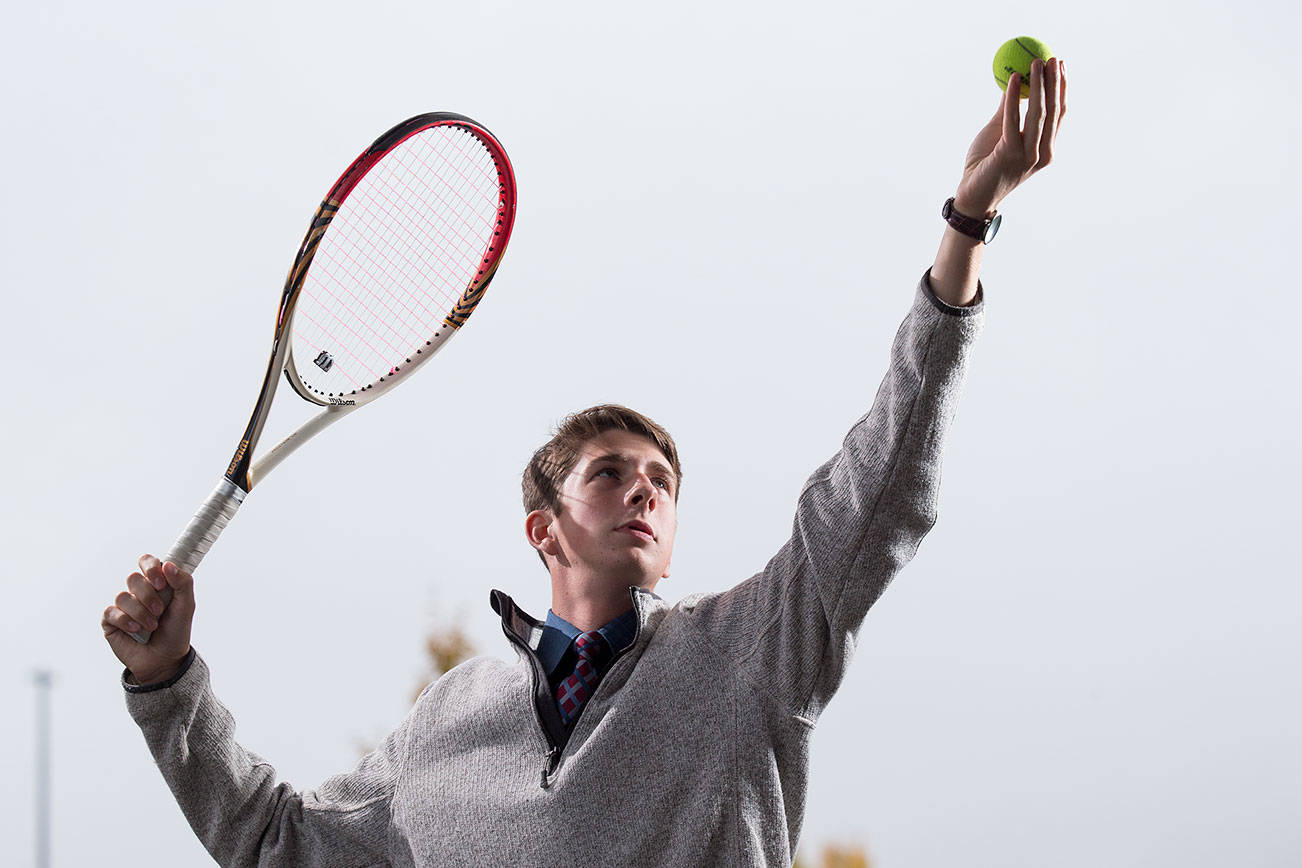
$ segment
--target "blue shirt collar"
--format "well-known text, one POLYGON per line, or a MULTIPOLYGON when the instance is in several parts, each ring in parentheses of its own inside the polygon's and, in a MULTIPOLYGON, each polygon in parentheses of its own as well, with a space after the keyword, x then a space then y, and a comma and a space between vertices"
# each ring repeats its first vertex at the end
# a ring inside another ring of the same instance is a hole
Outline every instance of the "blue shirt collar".
MULTIPOLYGON (((552 675, 572 643, 583 631, 557 615, 549 609, 537 651, 539 658, 548 674, 552 675)), ((638 623, 635 608, 609 622, 598 630, 616 655, 632 644, 637 632, 638 623)))

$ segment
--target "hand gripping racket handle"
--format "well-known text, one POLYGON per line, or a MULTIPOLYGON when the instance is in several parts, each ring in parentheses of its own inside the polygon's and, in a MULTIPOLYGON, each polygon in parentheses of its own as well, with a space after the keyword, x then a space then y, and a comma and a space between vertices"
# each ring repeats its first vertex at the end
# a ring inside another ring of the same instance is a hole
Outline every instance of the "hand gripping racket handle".
MULTIPOLYGON (((247 493, 224 478, 200 507, 191 521, 171 548, 164 561, 172 561, 183 571, 193 573, 215 541, 235 514, 247 493)), ((143 629, 130 635, 141 644, 148 643, 151 632, 143 629)), ((158 592, 165 606, 172 600, 171 587, 166 586, 158 592)))

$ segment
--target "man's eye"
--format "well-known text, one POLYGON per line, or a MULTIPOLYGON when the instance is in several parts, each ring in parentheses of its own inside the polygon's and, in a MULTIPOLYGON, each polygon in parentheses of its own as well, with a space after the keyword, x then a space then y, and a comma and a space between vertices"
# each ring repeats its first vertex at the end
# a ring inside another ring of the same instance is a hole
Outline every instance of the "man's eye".
POLYGON ((619 476, 614 468, 607 467, 597 471, 596 476, 608 475, 616 477, 619 476))
POLYGON ((667 491, 670 489, 670 485, 667 479, 661 478, 656 478, 654 481, 656 485, 667 491))

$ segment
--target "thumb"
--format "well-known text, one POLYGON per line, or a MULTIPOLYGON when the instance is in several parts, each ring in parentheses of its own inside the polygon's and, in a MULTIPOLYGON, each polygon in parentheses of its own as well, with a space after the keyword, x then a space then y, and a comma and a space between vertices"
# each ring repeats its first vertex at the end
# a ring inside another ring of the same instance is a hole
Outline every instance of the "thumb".
POLYGON ((172 592, 172 600, 169 604, 169 608, 176 607, 183 613, 192 613, 195 607, 193 583, 193 578, 191 574, 180 569, 178 565, 171 561, 167 561, 163 566, 163 573, 168 585, 172 592))

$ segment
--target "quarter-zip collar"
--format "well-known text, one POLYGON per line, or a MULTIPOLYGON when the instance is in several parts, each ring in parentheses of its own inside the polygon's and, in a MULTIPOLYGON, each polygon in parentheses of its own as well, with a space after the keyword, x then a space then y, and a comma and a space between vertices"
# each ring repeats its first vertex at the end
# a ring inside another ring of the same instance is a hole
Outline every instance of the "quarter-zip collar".
MULTIPOLYGON (((544 789, 549 788, 551 778, 559 764, 569 737, 550 689, 547 674, 537 652, 544 624, 526 613, 504 592, 494 589, 490 595, 490 604, 501 618, 503 631, 530 667, 534 710, 548 747, 543 764, 540 786, 544 789)), ((630 595, 637 618, 637 629, 630 643, 621 649, 615 649, 615 656, 611 663, 612 669, 624 654, 639 648, 651 633, 666 609, 662 600, 652 592, 636 587, 630 587, 630 595)))
MULTIPOLYGON (((509 638, 522 643, 529 652, 535 655, 545 622, 532 617, 517 606, 509 595, 495 588, 490 595, 490 603, 493 609, 501 618, 503 628, 509 638)), ((617 657, 637 645, 639 638, 663 616, 665 607, 662 598, 650 591, 634 586, 629 588, 630 597, 637 617, 638 627, 631 642, 619 649, 612 649, 617 657)))

